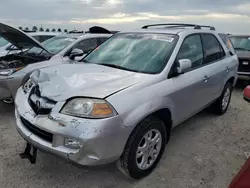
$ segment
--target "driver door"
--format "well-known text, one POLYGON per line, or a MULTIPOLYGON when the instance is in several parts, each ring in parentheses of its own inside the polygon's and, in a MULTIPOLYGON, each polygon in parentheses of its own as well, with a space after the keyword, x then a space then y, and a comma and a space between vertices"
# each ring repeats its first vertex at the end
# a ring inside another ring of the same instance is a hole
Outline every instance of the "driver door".
POLYGON ((183 42, 176 59, 176 63, 173 67, 173 69, 176 69, 176 65, 179 59, 190 59, 192 63, 192 67, 191 70, 183 74, 175 76, 176 77, 171 78, 173 82, 174 86, 174 91, 171 95, 172 100, 175 105, 175 111, 177 123, 178 124, 189 118, 204 108, 204 107, 208 101, 209 91, 208 82, 210 81, 205 77, 209 75, 207 75, 206 68, 203 64, 204 60, 202 43, 200 34, 191 35, 186 37, 183 42))

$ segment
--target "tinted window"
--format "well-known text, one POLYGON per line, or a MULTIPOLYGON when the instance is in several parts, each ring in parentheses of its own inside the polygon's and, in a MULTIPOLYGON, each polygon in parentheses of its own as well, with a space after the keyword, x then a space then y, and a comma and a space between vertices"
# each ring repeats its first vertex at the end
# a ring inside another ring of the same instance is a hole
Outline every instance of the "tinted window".
POLYGON ((203 34, 203 45, 204 49, 205 61, 204 63, 209 63, 220 59, 224 57, 225 55, 225 54, 220 44, 214 35, 210 34, 203 34))
POLYGON ((100 42, 100 44, 101 44, 107 40, 109 38, 99 38, 100 42))
POLYGON ((192 63, 192 68, 198 67, 199 66, 203 64, 203 52, 201 39, 200 35, 192 35, 188 37, 184 40, 184 41, 181 47, 177 57, 177 60, 182 59, 190 59, 192 63))
POLYGON ((1 36, 0 39, 0 47, 2 47, 8 44, 9 42, 3 38, 1 36))
POLYGON ((224 44, 227 46, 228 50, 234 54, 235 54, 234 48, 232 44, 230 39, 229 38, 226 34, 219 34, 219 35, 221 38, 224 44))
POLYGON ((234 49, 240 51, 238 50, 245 51, 250 51, 250 37, 246 36, 230 36, 231 41, 234 47, 234 49))
POLYGON ((120 33, 122 34, 117 34, 108 40, 97 48, 85 58, 86 62, 89 62, 126 70, 131 71, 147 73, 156 73, 161 71, 166 65, 178 38, 177 36, 173 35, 164 34, 136 33, 120 33))
POLYGON ((94 49, 98 46, 97 41, 97 39, 96 38, 92 38, 90 39, 86 39, 80 42, 73 47, 76 48, 83 50, 84 53, 88 53, 88 52, 93 50, 94 49))

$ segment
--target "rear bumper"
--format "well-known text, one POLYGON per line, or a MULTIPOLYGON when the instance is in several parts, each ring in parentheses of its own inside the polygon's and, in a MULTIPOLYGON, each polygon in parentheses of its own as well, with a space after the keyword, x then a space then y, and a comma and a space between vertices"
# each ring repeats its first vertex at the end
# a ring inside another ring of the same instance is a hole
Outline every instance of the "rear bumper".
POLYGON ((250 72, 238 72, 238 78, 242 80, 249 80, 250 78, 250 72))

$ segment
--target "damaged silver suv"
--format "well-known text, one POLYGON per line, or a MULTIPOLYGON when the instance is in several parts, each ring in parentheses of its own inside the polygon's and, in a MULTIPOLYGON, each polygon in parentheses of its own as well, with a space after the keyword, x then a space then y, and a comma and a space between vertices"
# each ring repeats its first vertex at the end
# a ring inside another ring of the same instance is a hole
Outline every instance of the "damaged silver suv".
POLYGON ((139 30, 128 32, 123 32, 116 34, 85 57, 82 64, 71 64, 41 69, 33 73, 28 81, 18 90, 15 101, 16 109, 17 130, 27 142, 26 150, 21 154, 21 158, 27 158, 34 164, 36 160, 37 149, 51 153, 81 165, 92 166, 105 164, 117 161, 117 165, 124 174, 133 178, 139 179, 148 175, 156 166, 160 160, 171 134, 172 128, 204 109, 208 108, 219 115, 225 113, 229 105, 232 91, 237 79, 238 60, 236 55, 231 53, 213 27, 187 24, 160 24, 145 26, 139 30), (164 26, 161 28, 153 26, 164 26))

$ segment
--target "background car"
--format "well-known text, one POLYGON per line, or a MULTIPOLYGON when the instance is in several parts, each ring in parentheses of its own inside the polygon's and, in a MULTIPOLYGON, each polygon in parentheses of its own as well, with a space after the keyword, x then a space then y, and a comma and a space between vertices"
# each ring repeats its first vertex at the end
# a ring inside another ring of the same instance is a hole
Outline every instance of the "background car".
POLYGON ((236 52, 239 60, 239 64, 238 71, 239 79, 250 80, 250 35, 231 35, 229 36, 236 52))
POLYGON ((19 87, 25 82, 28 77, 34 70, 45 67, 52 66, 59 64, 66 63, 74 63, 77 56, 80 59, 86 54, 95 48, 110 37, 113 35, 109 33, 105 34, 101 34, 97 32, 93 33, 85 34, 73 34, 59 35, 55 37, 49 39, 41 43, 35 40, 23 32, 10 26, 0 23, 0 36, 11 43, 15 46, 19 48, 22 52, 15 54, 8 55, 0 58, 0 100, 2 100, 6 103, 12 103, 16 92, 19 87))
POLYGON ((249 102, 250 102, 250 85, 248 86, 244 89, 244 93, 243 96, 244 94, 244 99, 249 102))
MULTIPOLYGON (((6 56, 8 54, 20 53, 22 51, 19 49, 15 46, 10 43, 2 37, 0 37, 0 57, 6 56)), ((35 39, 40 42, 42 42, 55 36, 59 35, 59 33, 47 32, 29 32, 27 34, 35 39)))
MULTIPOLYGON (((250 186, 250 180, 249 182, 250 176, 250 158, 248 157, 247 161, 245 163, 241 168, 234 178, 233 179, 228 188, 249 188, 250 186)), ((246 101, 250 102, 250 86, 247 86, 244 90, 243 96, 246 101)))

